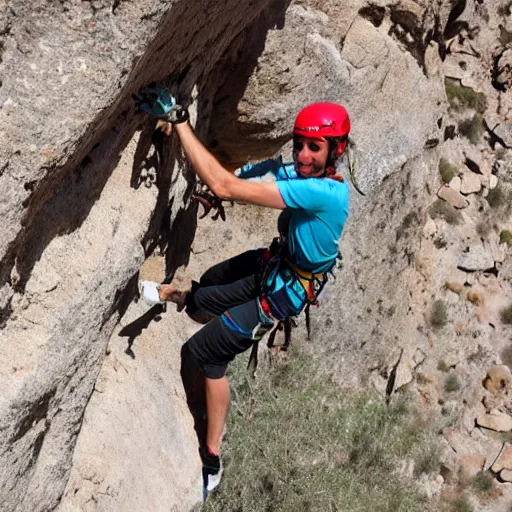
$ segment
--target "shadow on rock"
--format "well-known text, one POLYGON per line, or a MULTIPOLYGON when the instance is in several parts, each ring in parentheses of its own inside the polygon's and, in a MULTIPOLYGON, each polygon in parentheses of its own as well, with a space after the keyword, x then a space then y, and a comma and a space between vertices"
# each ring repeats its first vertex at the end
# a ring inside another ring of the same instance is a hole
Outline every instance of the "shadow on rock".
POLYGON ((149 324, 153 319, 156 323, 161 320, 161 313, 165 312, 166 308, 166 304, 157 304, 141 316, 131 323, 123 328, 119 333, 119 337, 128 337, 128 345, 125 352, 127 354, 135 360, 135 354, 133 351, 132 347, 135 340, 149 324))

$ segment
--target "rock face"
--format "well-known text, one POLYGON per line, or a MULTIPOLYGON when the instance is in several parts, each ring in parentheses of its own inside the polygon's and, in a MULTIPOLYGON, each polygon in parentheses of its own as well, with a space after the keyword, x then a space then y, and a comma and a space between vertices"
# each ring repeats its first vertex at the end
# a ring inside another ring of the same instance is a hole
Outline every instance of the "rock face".
POLYGON ((0 114, 0 175, 2 230, 0 241, 0 287, 2 291, 0 381, 3 390, 0 402, 0 502, 2 511, 47 511, 56 508, 68 478, 77 435, 112 332, 134 294, 137 273, 146 256, 159 243, 162 248, 174 240, 168 255, 168 272, 187 260, 196 220, 185 211, 194 181, 171 157, 171 146, 152 138, 153 126, 133 110, 131 93, 152 80, 168 79, 172 89, 187 98, 195 85, 201 92, 201 108, 194 102, 190 110, 208 117, 207 99, 215 90, 214 82, 205 78, 242 29, 254 21, 269 2, 261 1, 242 8, 238 2, 226 3, 219 9, 207 8, 207 1, 190 6, 180 2, 141 2, 132 4, 103 2, 17 3, 2 11, 0 114))
MULTIPOLYGON (((484 273, 498 262, 510 280, 510 256, 490 250, 499 235, 488 231, 485 245, 474 231, 479 212, 490 208, 483 196, 492 175, 501 180, 509 171, 507 158, 494 159, 495 145, 509 145, 510 100, 488 80, 494 65, 483 57, 463 66, 456 59, 470 51, 466 45, 481 44, 486 59, 494 55, 484 37, 501 25, 494 13, 479 33, 451 38, 453 2, 404 1, 371 5, 359 0, 292 3, 286 0, 207 2, 135 0, 131 2, 12 2, 0 14, 0 176, 2 231, 0 242, 0 504, 1 512, 165 510, 190 510, 200 501, 200 468, 195 437, 179 379, 179 346, 197 328, 171 315, 133 303, 140 266, 156 248, 165 254, 165 268, 157 275, 171 277, 180 265, 187 265, 196 227, 195 206, 188 201, 195 182, 174 143, 153 134, 154 123, 134 111, 130 94, 156 80, 188 104, 198 134, 228 166, 270 155, 288 141, 297 110, 314 99, 346 103, 352 118, 357 184, 373 194, 368 202, 353 192, 353 216, 342 245, 349 266, 343 269, 316 327, 322 350, 334 346, 333 365, 356 386, 379 357, 396 352, 394 383, 379 376, 381 393, 414 386, 423 405, 437 406, 442 391, 436 381, 437 360, 449 361, 465 403, 473 402, 481 382, 472 382, 476 364, 494 365, 503 335, 496 312, 511 297, 510 284, 493 284, 484 273), (457 139, 442 141, 442 132, 455 134, 461 112, 448 115, 443 74, 449 67, 465 85, 480 77, 495 94, 485 114, 488 131, 494 132, 483 159, 483 147, 462 150, 457 139), (450 224, 450 211, 438 215, 421 234, 440 183, 436 172, 442 147, 465 163, 464 151, 472 152, 485 180, 465 184, 466 199, 452 189, 468 222, 450 224), (463 282, 457 295, 443 285, 459 272, 458 266, 470 271, 464 278, 485 286, 489 296, 481 305, 465 299, 463 282), (447 319, 460 318, 460 324, 435 325, 426 312, 435 298, 450 305, 447 319), (431 377, 419 384, 418 368, 431 377)), ((210 252, 220 257, 271 240, 248 236, 255 217, 231 222, 248 228, 229 245, 209 246, 201 265, 209 265, 210 252)), ((496 83, 508 88, 507 54, 502 50, 496 83)), ((473 15, 464 14, 471 23, 489 18, 470 2, 473 15)), ((471 425, 487 409, 481 403, 469 415, 471 425)), ((481 458, 474 458, 468 472, 481 465, 481 458)))
MULTIPOLYGON (((362 2, 351 0, 340 9, 330 2, 310 2, 289 6, 283 26, 270 32, 254 73, 250 77, 240 99, 232 95, 233 80, 230 75, 216 96, 223 101, 212 120, 211 131, 222 155, 231 162, 245 163, 248 149, 253 159, 267 155, 269 146, 276 150, 289 137, 296 112, 313 98, 319 101, 340 101, 347 106, 352 122, 352 137, 356 151, 358 183, 366 192, 412 157, 420 153, 428 140, 440 138, 436 124, 444 109, 445 100, 441 76, 435 73, 425 74, 413 55, 406 50, 399 39, 389 36, 390 28, 399 26, 401 19, 409 19, 412 26, 402 32, 414 31, 416 36, 423 37, 431 27, 422 25, 422 18, 428 26, 427 9, 413 2, 400 6, 402 17, 398 16, 394 7, 383 8, 382 19, 375 19, 362 2), (428 103, 429 108, 420 108, 428 103)), ((236 72, 242 74, 242 61, 234 63, 236 72)))

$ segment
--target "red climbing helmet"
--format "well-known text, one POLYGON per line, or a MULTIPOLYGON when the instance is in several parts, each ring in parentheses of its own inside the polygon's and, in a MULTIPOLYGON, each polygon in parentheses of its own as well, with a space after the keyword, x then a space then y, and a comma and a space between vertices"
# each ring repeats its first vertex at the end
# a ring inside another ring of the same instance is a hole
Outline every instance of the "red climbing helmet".
POLYGON ((346 110, 342 105, 331 103, 314 103, 301 110, 296 118, 293 133, 300 136, 327 139, 335 139, 337 143, 334 156, 341 156, 346 146, 350 129, 350 120, 346 110))

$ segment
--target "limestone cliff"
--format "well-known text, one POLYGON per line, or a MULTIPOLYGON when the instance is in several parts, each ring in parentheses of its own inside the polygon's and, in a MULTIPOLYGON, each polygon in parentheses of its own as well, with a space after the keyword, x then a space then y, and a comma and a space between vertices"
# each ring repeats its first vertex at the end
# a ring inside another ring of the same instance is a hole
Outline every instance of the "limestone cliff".
MULTIPOLYGON (((355 156, 357 184, 369 195, 364 201, 354 193, 353 214, 344 243, 346 265, 332 291, 329 305, 316 320, 324 349, 332 351, 344 378, 369 380, 390 397, 399 384, 416 379, 423 360, 428 374, 443 357, 477 389, 486 363, 498 363, 507 335, 496 317, 510 298, 510 257, 499 233, 511 225, 505 216, 491 221, 498 227, 476 236, 480 214, 491 211, 485 196, 510 179, 510 43, 510 11, 499 3, 400 0, 396 2, 259 0, 250 2, 177 1, 70 1, 0 2, 0 172, 2 231, 0 242, 0 385, 0 511, 91 510, 191 510, 199 501, 199 465, 193 432, 179 378, 179 347, 196 327, 178 316, 134 302, 141 264, 155 251, 164 255, 162 268, 149 272, 153 278, 173 277, 177 268, 188 263, 196 227, 196 207, 189 199, 196 182, 175 143, 154 135, 154 123, 132 109, 131 93, 156 80, 189 105, 198 136, 230 167, 275 153, 289 140, 293 119, 300 106, 319 99, 345 103, 353 120, 352 151, 355 156), (429 308, 436 299, 449 301, 464 327, 442 333, 436 344, 429 329, 429 308), (444 286, 448 278, 457 278, 462 287, 482 286, 491 296, 478 319, 465 298, 444 286), (486 104, 461 105, 457 96, 446 96, 446 77, 487 96, 486 104), (430 213, 437 193, 464 213, 457 230, 447 223, 445 211, 430 213), (441 157, 457 166, 458 174, 442 193, 438 165, 441 157), (480 120, 477 144, 470 143, 473 112, 480 120)), ((253 230, 250 218, 236 217, 208 242, 204 232, 193 244, 204 243, 219 258, 271 239, 272 214, 266 231, 253 230)), ((433 403, 439 396, 423 382, 417 393, 433 403)), ((207 254, 192 262, 196 273, 214 257, 207 254)), ((467 426, 476 411, 467 412, 467 426)), ((466 435, 479 435, 468 427, 466 435)))

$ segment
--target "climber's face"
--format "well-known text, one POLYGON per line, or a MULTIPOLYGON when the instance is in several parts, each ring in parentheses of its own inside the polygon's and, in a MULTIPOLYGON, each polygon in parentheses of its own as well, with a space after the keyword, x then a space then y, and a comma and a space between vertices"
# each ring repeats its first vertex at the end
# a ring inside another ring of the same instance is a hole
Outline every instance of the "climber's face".
POLYGON ((329 143, 324 139, 312 138, 295 135, 293 141, 293 153, 297 171, 302 178, 319 177, 324 175, 329 151, 329 143))

